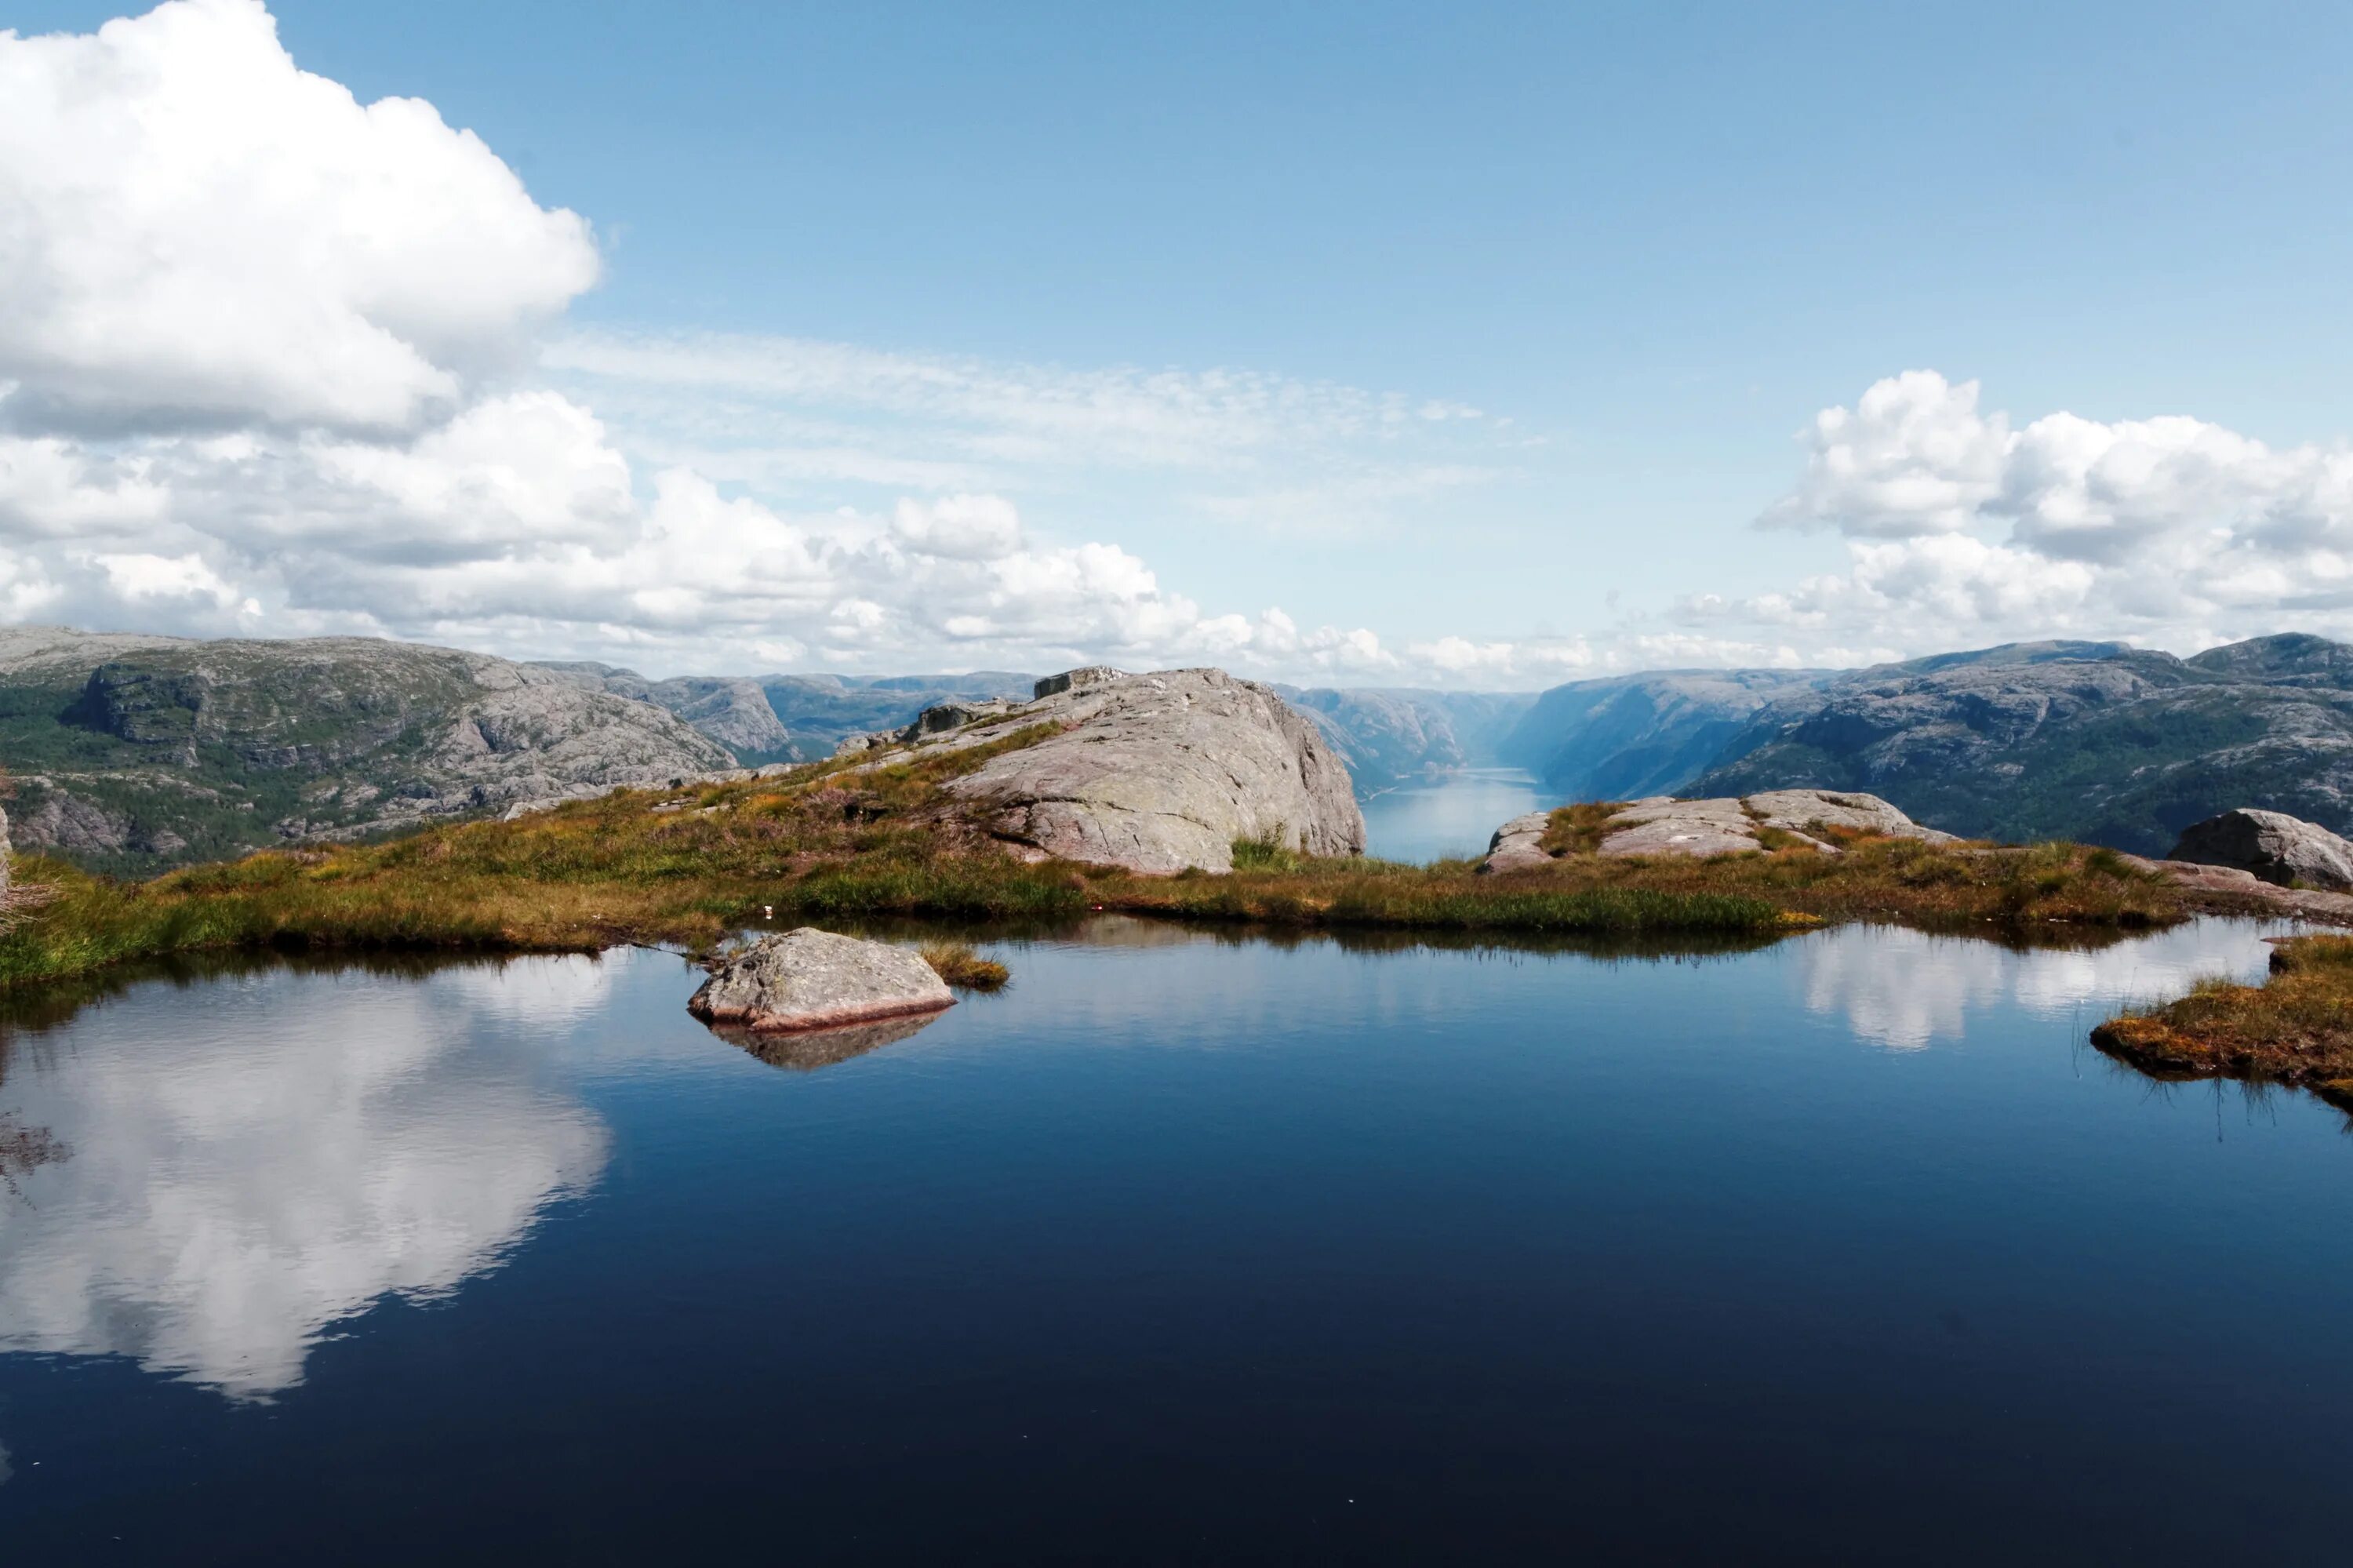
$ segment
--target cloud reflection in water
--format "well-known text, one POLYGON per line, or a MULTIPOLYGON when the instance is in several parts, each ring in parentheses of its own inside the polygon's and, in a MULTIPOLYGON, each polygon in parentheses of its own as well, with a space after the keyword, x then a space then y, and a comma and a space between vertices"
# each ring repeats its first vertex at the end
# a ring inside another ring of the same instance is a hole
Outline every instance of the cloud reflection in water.
POLYGON ((2206 920, 2094 948, 2023 952, 1976 938, 1936 936, 1899 927, 1851 926, 1799 938, 1794 944, 1797 981, 1810 1011, 1841 1015, 1857 1035, 1891 1050, 1909 1051, 1965 1038, 1969 1013, 2008 1001, 2046 1016, 2066 1016, 2171 997, 2200 978, 2225 973, 2247 980, 2261 977, 2271 951, 2262 939, 2286 927, 2251 921, 2206 920))
POLYGON ((0 1097, 28 1124, 47 1127, 71 1152, 21 1177, 22 1195, 0 1199, 0 1351, 123 1356, 244 1398, 263 1397, 300 1383, 309 1351, 332 1325, 386 1296, 427 1299, 496 1265, 549 1202, 592 1184, 605 1162, 608 1135, 595 1115, 550 1076, 529 1035, 554 1033, 600 1000, 608 978, 586 959, 446 971, 419 985, 338 984, 335 975, 269 972, 188 990, 149 984, 109 1001, 102 1030, 69 1022, 17 1055, 0 1097))

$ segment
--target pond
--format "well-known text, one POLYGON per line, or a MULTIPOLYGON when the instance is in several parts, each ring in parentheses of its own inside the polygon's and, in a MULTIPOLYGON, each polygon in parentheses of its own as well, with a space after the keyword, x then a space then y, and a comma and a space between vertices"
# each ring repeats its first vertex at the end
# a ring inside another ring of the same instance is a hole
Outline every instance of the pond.
POLYGON ((2151 1083, 2083 1043, 2107 1008, 2213 972, 2260 973, 2265 928, 2216 921, 2090 951, 2035 951, 1855 927, 1743 951, 1671 955, 1276 940, 1120 920, 996 948, 1017 980, 911 1034, 816 1068, 773 1065, 709 1033, 682 1012, 695 971, 654 951, 412 968, 253 966, 130 982, 16 1020, 0 1074, 11 1157, 0 1202, 0 1533, 20 1562, 671 1561, 733 1549, 817 1560, 2336 1561, 2353 1380, 2353 1150, 2342 1115, 2307 1096, 2151 1083))

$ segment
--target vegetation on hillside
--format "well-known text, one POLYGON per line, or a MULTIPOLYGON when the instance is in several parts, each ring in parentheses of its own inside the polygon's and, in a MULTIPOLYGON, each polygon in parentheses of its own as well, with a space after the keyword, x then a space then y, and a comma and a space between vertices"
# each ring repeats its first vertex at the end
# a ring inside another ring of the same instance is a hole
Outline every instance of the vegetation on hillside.
POLYGON ((2167 1077, 2227 1077, 2310 1086, 2343 1102, 2353 1102, 2353 936, 2306 936, 2275 945, 2268 982, 2253 987, 2215 978, 2195 984, 2189 994, 2160 1006, 2129 1011, 2098 1026, 2092 1038, 2105 1051, 2153 1075, 2167 1077))

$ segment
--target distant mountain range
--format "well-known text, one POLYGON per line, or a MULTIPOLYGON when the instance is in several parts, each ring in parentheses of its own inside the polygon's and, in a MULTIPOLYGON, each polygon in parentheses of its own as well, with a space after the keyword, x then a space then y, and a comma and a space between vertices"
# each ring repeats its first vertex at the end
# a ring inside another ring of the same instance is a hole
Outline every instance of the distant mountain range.
MULTIPOLYGON (((1975 837, 2074 839, 2161 853, 2185 824, 2232 805, 2281 810, 2341 832, 2353 830, 2353 646, 2283 635, 2219 648, 2187 660, 2106 642, 2023 643, 1852 671, 1674 671, 1575 682, 1538 694, 1461 694, 1407 689, 1277 687, 1349 766, 1360 796, 1482 765, 1526 768, 1559 800, 1811 787, 1871 791, 1926 824, 1975 837)), ((900 726, 949 698, 1028 697, 1035 677, 1012 672, 886 677, 784 674, 649 679, 616 665, 517 662, 455 651, 360 639, 214 642, 18 627, 0 630, 0 758, 16 776, 17 842, 126 874, 311 838, 373 833, 537 798, 742 766, 828 757, 844 737, 900 726)))

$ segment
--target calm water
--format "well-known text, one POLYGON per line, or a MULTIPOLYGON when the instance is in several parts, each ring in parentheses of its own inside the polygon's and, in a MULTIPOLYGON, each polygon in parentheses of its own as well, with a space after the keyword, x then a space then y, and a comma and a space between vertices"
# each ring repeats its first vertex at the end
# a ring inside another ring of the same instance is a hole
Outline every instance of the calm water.
POLYGON ((0 1542, 26 1562, 668 1562, 732 1548, 791 1561, 2343 1561, 2340 1499, 2353 1407, 2353 1147, 2338 1114, 2303 1096, 2149 1084, 2079 1043, 2108 1003, 2263 962, 2257 927, 2217 924, 2094 952, 2028 954, 1898 932, 1846 930, 1696 959, 1281 946, 1116 922, 1077 939, 1008 948, 1017 986, 867 1053, 809 1071, 770 1065, 709 1034, 681 1011, 695 975, 647 951, 393 974, 264 969, 179 985, 152 980, 13 1033, 0 1108, 65 1146, 0 1193, 0 1542))
POLYGON ((1438 859, 1484 854, 1495 829, 1512 818, 1558 800, 1542 793, 1533 775, 1512 769, 1472 769, 1432 784, 1405 787, 1386 791, 1363 803, 1367 832, 1367 853, 1377 857, 1421 864, 1438 859))

